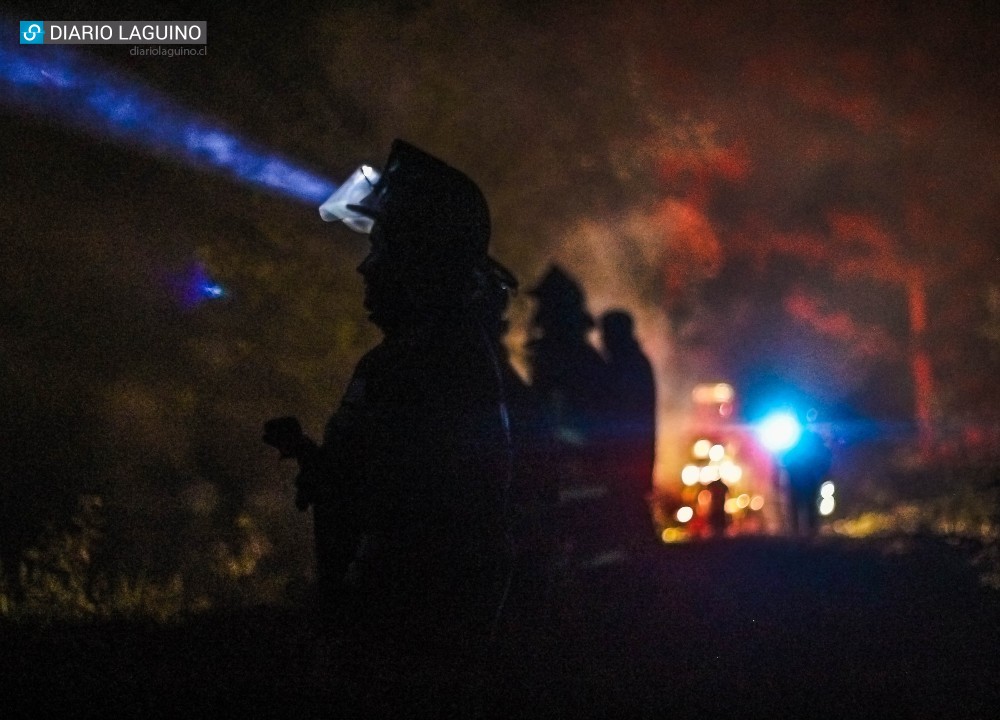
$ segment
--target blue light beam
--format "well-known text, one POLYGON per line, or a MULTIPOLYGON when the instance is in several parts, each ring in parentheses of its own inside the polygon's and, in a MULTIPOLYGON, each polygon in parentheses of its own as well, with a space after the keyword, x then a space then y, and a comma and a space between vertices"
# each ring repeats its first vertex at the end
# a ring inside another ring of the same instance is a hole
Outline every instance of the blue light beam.
POLYGON ((26 46, 15 50, 0 47, 0 83, 3 101, 35 113, 55 118, 99 137, 109 137, 124 144, 135 144, 158 155, 179 159, 195 168, 217 170, 239 181, 308 203, 320 204, 338 188, 336 184, 300 168, 284 158, 255 147, 201 116, 183 109, 163 94, 101 66, 95 60, 59 47, 26 46))

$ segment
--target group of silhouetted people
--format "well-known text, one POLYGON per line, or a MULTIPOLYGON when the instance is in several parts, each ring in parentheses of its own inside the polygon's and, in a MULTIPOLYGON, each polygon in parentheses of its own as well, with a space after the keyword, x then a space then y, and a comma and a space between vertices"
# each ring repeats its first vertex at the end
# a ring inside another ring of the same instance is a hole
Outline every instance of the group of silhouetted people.
POLYGON ((651 533, 644 501, 652 475, 655 401, 652 372, 635 339, 630 316, 617 311, 602 318, 604 356, 586 342, 593 324, 578 286, 556 267, 531 292, 538 302, 530 351, 532 382, 526 384, 510 366, 502 342, 506 326, 504 315, 517 279, 488 255, 491 216, 481 190, 463 173, 406 142, 396 140, 378 179, 363 175, 358 196, 324 204, 321 214, 370 235, 370 251, 358 269, 365 282, 364 305, 384 339, 362 358, 319 443, 307 437, 294 417, 277 418, 266 423, 264 440, 299 462, 296 505, 312 509, 315 529, 318 604, 349 641, 354 695, 366 712, 461 717, 475 715, 476 692, 485 678, 485 658, 520 562, 519 584, 531 586, 532 566, 540 578, 559 541, 552 534, 564 483, 590 478, 606 484, 605 527, 621 534, 651 533))
POLYGON ((655 447, 656 390, 651 366, 635 338, 632 316, 621 310, 608 311, 597 324, 587 310, 580 286, 559 267, 551 267, 531 293, 538 303, 532 322, 534 338, 527 344, 534 397, 546 424, 544 435, 549 447, 548 461, 539 464, 548 481, 563 487, 584 486, 597 494, 598 502, 584 503, 574 514, 583 516, 564 540, 592 554, 605 550, 630 551, 651 537, 652 530, 647 500, 651 487, 655 447), (598 324, 603 354, 589 342, 589 333, 598 324))

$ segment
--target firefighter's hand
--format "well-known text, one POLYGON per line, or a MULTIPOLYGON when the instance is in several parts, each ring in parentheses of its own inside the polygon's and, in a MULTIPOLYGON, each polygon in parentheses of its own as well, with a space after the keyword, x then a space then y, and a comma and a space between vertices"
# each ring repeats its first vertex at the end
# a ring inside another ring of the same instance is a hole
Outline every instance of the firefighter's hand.
POLYGON ((279 450, 281 458, 297 457, 305 439, 300 423, 295 417, 281 417, 268 420, 264 425, 263 442, 279 450))

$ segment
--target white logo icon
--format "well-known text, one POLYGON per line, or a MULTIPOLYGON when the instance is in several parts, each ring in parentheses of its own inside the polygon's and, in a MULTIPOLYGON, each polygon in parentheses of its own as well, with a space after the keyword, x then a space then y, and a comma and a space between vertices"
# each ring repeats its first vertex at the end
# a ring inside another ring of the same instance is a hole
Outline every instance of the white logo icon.
POLYGON ((31 24, 22 34, 24 38, 27 42, 34 42, 37 36, 42 33, 41 27, 37 24, 31 24))

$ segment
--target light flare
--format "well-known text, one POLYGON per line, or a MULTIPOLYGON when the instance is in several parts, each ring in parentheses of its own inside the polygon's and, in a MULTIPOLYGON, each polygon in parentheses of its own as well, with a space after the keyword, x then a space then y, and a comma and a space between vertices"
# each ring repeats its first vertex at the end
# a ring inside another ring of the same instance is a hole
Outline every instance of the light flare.
POLYGON ((759 424, 757 431, 761 441, 767 449, 778 454, 793 448, 799 441, 802 431, 801 425, 793 413, 786 411, 778 411, 768 416, 759 424))
POLYGON ((93 58, 61 47, 27 46, 23 49, 0 48, 0 84, 4 103, 49 118, 53 118, 100 138, 109 138, 124 144, 139 146, 154 154, 178 160, 198 169, 218 171, 232 179, 307 203, 319 204, 338 188, 335 183, 305 170, 278 155, 254 146, 227 131, 218 124, 181 107, 164 94, 101 65, 93 58))

